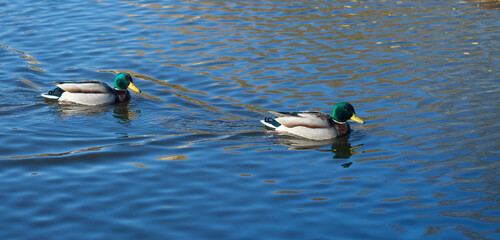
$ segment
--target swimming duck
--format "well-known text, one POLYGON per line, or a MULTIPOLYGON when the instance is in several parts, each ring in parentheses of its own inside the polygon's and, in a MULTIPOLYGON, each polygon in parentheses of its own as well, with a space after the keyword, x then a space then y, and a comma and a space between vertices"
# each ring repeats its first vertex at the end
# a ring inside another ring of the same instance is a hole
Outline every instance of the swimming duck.
POLYGON ((55 89, 46 94, 42 94, 43 97, 56 100, 63 102, 69 102, 86 105, 97 105, 117 103, 126 101, 130 99, 130 94, 127 88, 137 92, 142 92, 134 84, 130 74, 121 72, 115 77, 114 84, 114 89, 109 86, 105 83, 98 81, 82 81, 58 82, 55 89))
POLYGON ((261 121, 264 125, 274 130, 278 133, 289 134, 294 135, 313 140, 325 140, 343 136, 350 133, 351 129, 347 121, 350 120, 364 124, 364 121, 360 118, 356 116, 354 108, 349 102, 339 102, 334 108, 331 116, 327 114, 320 112, 307 111, 301 112, 284 112, 268 111, 278 117, 276 118, 267 117, 261 121))

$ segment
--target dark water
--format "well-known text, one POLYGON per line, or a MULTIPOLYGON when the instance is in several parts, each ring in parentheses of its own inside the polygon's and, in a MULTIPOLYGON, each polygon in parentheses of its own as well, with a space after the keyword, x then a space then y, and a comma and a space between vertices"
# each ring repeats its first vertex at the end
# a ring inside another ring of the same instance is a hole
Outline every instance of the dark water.
POLYGON ((243 1, 0 1, 0 135, 0 239, 430 239, 500 239, 499 171, 500 149, 499 122, 500 8, 498 2, 435 1, 243 1), (349 137, 327 142, 315 142, 267 134, 258 121, 271 109, 283 111, 312 110, 328 112, 340 101, 350 101, 367 125, 351 124, 354 131, 349 137), (60 105, 42 99, 39 94, 51 89, 54 81, 89 79, 110 82, 119 70, 131 73, 143 94, 134 94, 128 104, 100 107, 60 105))

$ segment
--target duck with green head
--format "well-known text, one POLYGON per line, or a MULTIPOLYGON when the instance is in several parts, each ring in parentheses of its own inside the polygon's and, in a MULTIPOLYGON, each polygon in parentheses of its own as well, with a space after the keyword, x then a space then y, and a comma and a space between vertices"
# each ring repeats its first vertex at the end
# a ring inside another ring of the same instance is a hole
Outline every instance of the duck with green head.
POLYGON ((284 112, 268 111, 278 117, 276 118, 267 117, 261 121, 264 125, 272 129, 278 133, 288 134, 314 140, 325 140, 343 136, 350 133, 351 129, 347 121, 349 120, 364 124, 364 121, 355 114, 354 106, 347 102, 341 102, 336 104, 331 115, 320 112, 307 111, 301 112, 284 112))
POLYGON ((45 94, 41 95, 46 98, 57 100, 61 102, 70 102, 85 105, 98 105, 109 104, 127 101, 130 99, 130 94, 127 88, 137 92, 142 92, 134 84, 130 74, 121 72, 115 77, 114 84, 114 88, 112 88, 105 83, 98 81, 82 81, 60 82, 57 83, 57 88, 45 94))

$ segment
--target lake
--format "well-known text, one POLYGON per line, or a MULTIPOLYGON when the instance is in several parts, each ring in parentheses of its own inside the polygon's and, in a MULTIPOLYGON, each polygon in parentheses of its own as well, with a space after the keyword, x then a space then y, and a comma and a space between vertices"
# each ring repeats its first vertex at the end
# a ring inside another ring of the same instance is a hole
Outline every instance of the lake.
POLYGON ((0 239, 500 239, 500 115, 500 3, 496 1, 239 1, 0 1, 0 126, 2 130, 0 143, 0 230, 0 239), (317 111, 331 113, 334 104, 349 101, 366 124, 351 123, 353 132, 348 136, 326 141, 315 141, 269 133, 259 120, 271 115, 266 111, 317 111), (118 72, 129 72, 142 93, 133 93, 129 103, 93 107, 59 103, 42 98, 39 94, 52 90, 57 81, 98 80, 111 84, 118 72))

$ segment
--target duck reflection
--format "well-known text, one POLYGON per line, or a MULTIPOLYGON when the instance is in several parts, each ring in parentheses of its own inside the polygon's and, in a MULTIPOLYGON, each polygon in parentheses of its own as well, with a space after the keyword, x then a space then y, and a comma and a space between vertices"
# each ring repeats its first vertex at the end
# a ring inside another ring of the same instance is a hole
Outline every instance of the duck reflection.
POLYGON ((129 123, 130 121, 131 120, 136 118, 140 115, 141 111, 139 110, 131 110, 131 106, 126 103, 119 103, 121 104, 114 105, 113 108, 113 116, 118 119, 119 119, 123 122, 129 123))
POLYGON ((331 152, 335 153, 334 157, 332 158, 339 159, 347 159, 351 157, 353 155, 362 152, 356 152, 355 149, 360 147, 363 145, 362 144, 352 147, 351 142, 348 141, 349 137, 350 136, 344 136, 344 137, 336 139, 334 140, 338 140, 336 142, 332 143, 331 148, 331 152))
MULTIPOLYGON (((278 144, 288 146, 290 150, 305 150, 312 149, 324 152, 331 152, 334 154, 332 158, 337 159, 349 159, 352 155, 363 152, 355 150, 363 145, 361 144, 353 147, 349 139, 349 135, 345 136, 328 140, 316 141, 318 140, 311 140, 303 138, 297 138, 289 136, 281 136, 277 138, 278 144), (324 149, 323 147, 330 145, 330 149, 324 149)), ((353 163, 351 162, 341 164, 344 167, 348 167, 353 163)))
POLYGON ((121 123, 127 123, 140 115, 140 110, 131 110, 133 107, 126 102, 112 105, 92 106, 80 105, 80 104, 53 102, 54 101, 45 100, 49 103, 56 107, 59 114, 60 118, 65 119, 71 117, 94 116, 98 116, 103 115, 109 112, 112 112, 113 117, 119 119, 121 123))

